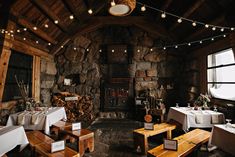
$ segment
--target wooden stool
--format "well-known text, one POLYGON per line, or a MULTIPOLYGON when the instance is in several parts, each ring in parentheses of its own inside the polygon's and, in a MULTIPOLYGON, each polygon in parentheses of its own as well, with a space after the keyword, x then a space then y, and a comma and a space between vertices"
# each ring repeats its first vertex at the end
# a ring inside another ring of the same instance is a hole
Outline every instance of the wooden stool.
POLYGON ((64 130, 72 127, 72 123, 68 122, 60 121, 57 122, 52 125, 52 127, 51 131, 54 131, 57 136, 58 136, 59 132, 62 130, 64 130))
POLYGON ((28 139, 31 149, 31 156, 35 156, 35 146, 42 143, 50 143, 55 141, 49 137, 48 136, 44 134, 39 131, 28 131, 30 132, 26 132, 26 135, 28 139))
POLYGON ((62 151, 58 151, 58 152, 51 153, 51 143, 42 143, 35 146, 35 148, 36 153, 38 153, 38 154, 43 156, 44 157, 80 157, 80 155, 75 151, 68 147, 64 147, 66 148, 62 151))
POLYGON ((177 127, 175 125, 166 123, 163 123, 159 124, 155 124, 154 126, 154 130, 146 130, 143 128, 137 129, 133 131, 134 144, 134 148, 137 149, 138 149, 139 146, 141 150, 142 155, 143 154, 147 154, 148 148, 148 137, 160 134, 160 133, 167 132, 167 139, 171 139, 172 133, 171 135, 172 131, 173 130, 177 127))
POLYGON ((89 152, 93 152, 94 150, 94 132, 91 131, 86 129, 77 130, 73 131, 70 129, 65 129, 64 131, 70 136, 75 137, 73 138, 77 139, 77 147, 78 145, 77 149, 78 151, 81 156, 82 157, 87 149, 89 149, 89 152))
POLYGON ((189 154, 199 146, 204 143, 209 141, 209 140, 211 133, 207 131, 199 129, 196 129, 192 131, 175 138, 173 139, 178 141, 178 147, 177 151, 173 151, 164 149, 163 145, 161 145, 152 149, 153 150, 149 150, 147 156, 150 157, 172 157, 176 156, 181 157, 189 155, 189 154))

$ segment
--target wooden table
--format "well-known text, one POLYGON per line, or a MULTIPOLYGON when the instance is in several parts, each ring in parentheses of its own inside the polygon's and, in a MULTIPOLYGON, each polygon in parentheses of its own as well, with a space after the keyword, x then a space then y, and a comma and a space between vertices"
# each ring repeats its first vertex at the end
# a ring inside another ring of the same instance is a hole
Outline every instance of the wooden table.
POLYGON ((189 132, 178 137, 177 137, 173 139, 178 141, 178 151, 166 150, 163 148, 163 144, 148 151, 147 156, 150 157, 183 157, 189 154, 195 149, 202 144, 209 141, 210 136, 211 134, 210 132, 199 129, 195 129, 195 130, 189 132))
POLYGON ((155 124, 154 126, 154 130, 146 130, 143 128, 137 129, 133 131, 134 144, 134 148, 137 149, 139 146, 141 149, 141 153, 143 154, 147 154, 148 148, 148 137, 160 134, 160 133, 167 132, 167 139, 171 139, 172 133, 172 129, 173 131, 176 127, 176 125, 166 123, 162 123, 160 124, 155 124))
POLYGON ((89 152, 93 152, 94 150, 94 132, 91 131, 87 129, 84 129, 72 131, 70 127, 70 129, 66 128, 64 131, 70 136, 71 136, 77 139, 77 147, 78 145, 77 149, 80 155, 83 156, 86 150, 89 149, 89 152))

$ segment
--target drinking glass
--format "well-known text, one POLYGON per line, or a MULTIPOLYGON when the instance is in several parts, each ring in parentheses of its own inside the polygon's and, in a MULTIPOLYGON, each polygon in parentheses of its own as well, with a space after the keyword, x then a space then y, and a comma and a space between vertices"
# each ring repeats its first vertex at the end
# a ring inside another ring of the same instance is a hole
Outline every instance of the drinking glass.
POLYGON ((227 121, 226 126, 226 127, 230 127, 231 125, 231 123, 229 123, 233 120, 229 119, 226 119, 226 123, 227 121))
POLYGON ((191 108, 190 103, 187 103, 188 106, 186 107, 190 108, 190 106, 191 108))
POLYGON ((214 107, 214 111, 217 112, 217 106, 215 105, 214 107))
POLYGON ((176 108, 179 108, 179 103, 176 103, 176 108))

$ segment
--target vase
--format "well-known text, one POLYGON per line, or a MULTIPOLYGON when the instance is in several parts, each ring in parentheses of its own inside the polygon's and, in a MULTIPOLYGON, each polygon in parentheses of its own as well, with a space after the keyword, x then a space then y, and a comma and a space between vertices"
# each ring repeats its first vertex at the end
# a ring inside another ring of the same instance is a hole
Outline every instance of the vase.
POLYGON ((203 102, 203 106, 204 108, 208 108, 207 102, 203 102))

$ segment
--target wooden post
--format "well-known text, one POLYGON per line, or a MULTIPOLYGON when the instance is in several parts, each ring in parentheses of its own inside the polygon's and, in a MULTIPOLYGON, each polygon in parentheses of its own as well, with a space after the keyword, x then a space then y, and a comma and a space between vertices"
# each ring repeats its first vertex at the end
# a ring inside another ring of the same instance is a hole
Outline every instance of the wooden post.
POLYGON ((36 101, 40 101, 40 68, 41 58, 38 56, 33 56, 33 65, 32 80, 32 96, 36 101))

